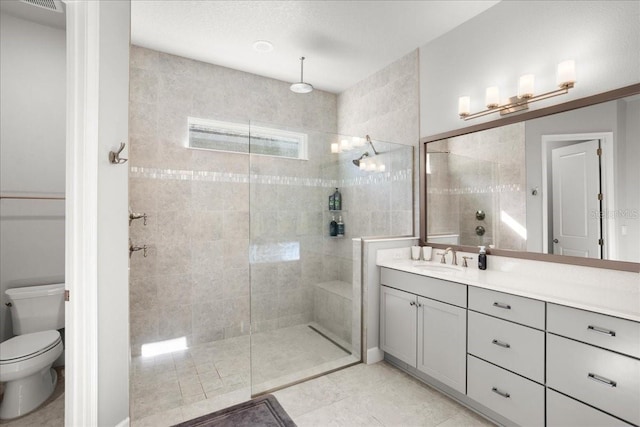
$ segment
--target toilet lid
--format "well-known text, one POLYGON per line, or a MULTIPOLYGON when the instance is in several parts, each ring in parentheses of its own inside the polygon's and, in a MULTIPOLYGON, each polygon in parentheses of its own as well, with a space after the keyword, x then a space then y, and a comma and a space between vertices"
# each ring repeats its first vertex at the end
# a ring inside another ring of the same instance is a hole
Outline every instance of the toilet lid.
POLYGON ((0 343, 0 360, 3 362, 9 362, 45 352, 55 345, 61 340, 60 333, 56 330, 49 330, 16 336, 4 342, 0 343))

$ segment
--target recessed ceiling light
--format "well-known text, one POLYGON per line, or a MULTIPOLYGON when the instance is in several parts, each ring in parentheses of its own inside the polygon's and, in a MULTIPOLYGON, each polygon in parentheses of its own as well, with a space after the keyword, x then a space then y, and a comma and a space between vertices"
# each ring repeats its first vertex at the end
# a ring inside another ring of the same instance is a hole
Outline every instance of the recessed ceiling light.
POLYGON ((267 52, 271 52, 274 48, 272 43, 268 41, 264 40, 258 40, 253 43, 253 49, 259 52, 265 53, 267 52))

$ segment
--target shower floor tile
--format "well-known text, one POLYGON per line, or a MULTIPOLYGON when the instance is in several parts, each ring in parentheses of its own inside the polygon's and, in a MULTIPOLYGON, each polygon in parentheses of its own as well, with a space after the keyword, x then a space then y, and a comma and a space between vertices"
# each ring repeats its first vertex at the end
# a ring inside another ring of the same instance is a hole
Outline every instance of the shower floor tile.
POLYGON ((131 385, 131 420, 156 422, 160 412, 167 412, 168 419, 175 419, 175 409, 180 409, 191 418, 249 399, 251 395, 288 384, 357 362, 357 359, 306 325, 299 325, 286 328, 197 345, 183 351, 151 358, 135 357, 132 362, 131 385), (253 390, 250 386, 253 377, 253 390))

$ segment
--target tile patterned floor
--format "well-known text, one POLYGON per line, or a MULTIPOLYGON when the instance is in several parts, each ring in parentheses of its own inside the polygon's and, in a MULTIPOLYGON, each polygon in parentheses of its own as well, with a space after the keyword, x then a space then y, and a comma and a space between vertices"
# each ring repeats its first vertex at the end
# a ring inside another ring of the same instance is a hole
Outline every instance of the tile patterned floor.
MULTIPOLYGON (((360 364, 305 382, 281 390, 274 393, 284 408, 298 426, 393 426, 484 427, 492 424, 459 404, 385 362, 370 365, 360 364)), ((247 336, 196 347, 189 351, 145 360, 136 357, 132 367, 132 427, 155 427, 170 426, 250 399, 248 354, 249 342, 247 336)), ((32 414, 8 423, 2 423, 2 427, 28 427, 35 426, 60 427, 64 426, 64 395, 58 389, 49 404, 32 414)), ((283 336, 291 338, 292 331, 285 331, 283 336)), ((304 336, 306 330, 293 331, 304 336)), ((310 349, 317 351, 313 344, 310 349)))
MULTIPOLYGON (((370 365, 360 364, 275 392, 277 399, 299 427, 316 426, 343 426, 347 427, 366 426, 397 426, 401 427, 424 426, 453 427, 483 427, 494 425, 433 389, 423 384, 385 362, 370 365)), ((228 394, 224 400, 218 399, 207 400, 193 404, 188 407, 178 408, 153 415, 132 423, 132 427, 152 427, 169 426, 222 408, 245 400, 241 394, 228 394)))
POLYGON ((304 324, 253 335, 250 339, 246 336, 199 345, 184 351, 151 358, 135 357, 132 364, 131 415, 133 422, 155 416, 157 412, 178 409, 188 414, 210 406, 222 408, 218 402, 226 403, 230 399, 248 400, 253 394, 298 381, 357 361, 358 360, 304 324), (252 350, 253 364, 250 363, 250 345, 252 350), (251 387, 250 378, 253 378, 253 391, 251 387))

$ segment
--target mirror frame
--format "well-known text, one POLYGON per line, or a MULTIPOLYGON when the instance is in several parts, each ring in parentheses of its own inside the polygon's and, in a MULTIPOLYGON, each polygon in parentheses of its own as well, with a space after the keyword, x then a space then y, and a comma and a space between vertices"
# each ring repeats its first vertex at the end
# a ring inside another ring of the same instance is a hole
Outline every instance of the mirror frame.
MULTIPOLYGON (((576 109, 635 95, 640 94, 640 83, 618 89, 539 109, 505 117, 495 120, 426 137, 420 139, 419 165, 420 217, 420 241, 422 245, 427 245, 427 208, 426 204, 427 194, 426 156, 428 143, 520 122, 576 109)), ((640 263, 568 256, 533 252, 519 251, 495 248, 487 250, 489 254, 507 257, 517 258, 574 265, 609 269, 632 272, 640 272, 640 263)), ((473 253, 477 252, 477 246, 457 245, 450 245, 434 243, 428 243, 429 246, 442 249, 451 246, 457 251, 469 252, 473 253)))

